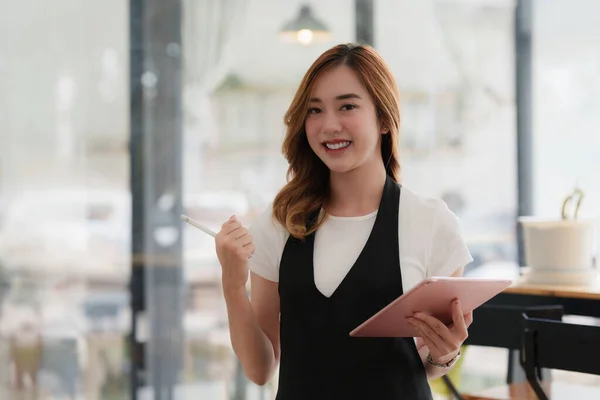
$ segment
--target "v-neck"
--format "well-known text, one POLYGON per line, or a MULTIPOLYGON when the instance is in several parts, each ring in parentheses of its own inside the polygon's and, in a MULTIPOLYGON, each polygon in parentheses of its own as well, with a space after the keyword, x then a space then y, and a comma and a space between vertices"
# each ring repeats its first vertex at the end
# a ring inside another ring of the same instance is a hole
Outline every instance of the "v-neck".
POLYGON ((315 259, 314 245, 316 233, 311 234, 309 238, 309 251, 312 253, 310 270, 311 274, 310 280, 311 284, 311 290, 314 290, 322 299, 333 300, 336 295, 341 289, 344 284, 351 278, 351 274, 356 273, 357 265, 361 262, 368 247, 372 245, 373 237, 376 230, 380 229, 382 215, 382 210, 388 200, 389 194, 391 190, 390 185, 395 185, 396 183, 387 175, 382 193, 374 224, 365 243, 358 256, 350 268, 334 290, 329 297, 327 296, 318 289, 315 279, 315 259))

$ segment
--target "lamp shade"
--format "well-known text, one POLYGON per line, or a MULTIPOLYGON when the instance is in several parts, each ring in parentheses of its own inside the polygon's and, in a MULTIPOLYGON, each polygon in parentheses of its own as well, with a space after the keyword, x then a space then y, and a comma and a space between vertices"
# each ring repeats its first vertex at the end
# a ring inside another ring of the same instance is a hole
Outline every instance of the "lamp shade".
POLYGON ((315 41, 323 41, 327 40, 332 36, 326 25, 313 16, 311 9, 308 5, 303 5, 297 17, 283 26, 279 33, 280 39, 285 42, 298 42, 302 44, 307 45, 315 41))

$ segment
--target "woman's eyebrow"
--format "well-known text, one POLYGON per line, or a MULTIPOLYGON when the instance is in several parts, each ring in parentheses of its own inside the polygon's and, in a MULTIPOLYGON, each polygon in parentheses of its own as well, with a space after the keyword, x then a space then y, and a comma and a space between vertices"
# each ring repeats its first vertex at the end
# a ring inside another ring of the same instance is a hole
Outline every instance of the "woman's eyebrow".
MULTIPOLYGON (((361 98, 358 94, 354 93, 349 93, 345 94, 339 95, 334 98, 337 100, 358 99, 362 99, 361 98)), ((315 97, 311 97, 309 101, 312 103, 318 103, 323 101, 319 98, 315 97)))

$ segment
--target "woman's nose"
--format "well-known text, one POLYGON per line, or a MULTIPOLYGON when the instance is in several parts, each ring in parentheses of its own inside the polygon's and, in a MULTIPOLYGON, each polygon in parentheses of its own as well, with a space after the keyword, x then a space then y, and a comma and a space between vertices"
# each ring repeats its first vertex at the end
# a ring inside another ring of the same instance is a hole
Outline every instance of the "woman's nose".
POLYGON ((328 113, 324 113, 324 119, 322 128, 324 133, 326 134, 331 133, 335 133, 341 131, 341 123, 339 119, 335 113, 327 112, 328 113))

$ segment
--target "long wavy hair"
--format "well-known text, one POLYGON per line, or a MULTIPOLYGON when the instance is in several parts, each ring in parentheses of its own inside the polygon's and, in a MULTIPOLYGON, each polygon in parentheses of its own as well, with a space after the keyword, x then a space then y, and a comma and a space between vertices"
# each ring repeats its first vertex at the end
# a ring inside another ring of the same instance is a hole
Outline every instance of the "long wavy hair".
POLYGON ((349 66, 356 74, 374 101, 379 126, 386 130, 387 134, 381 135, 381 151, 387 174, 398 183, 400 170, 397 142, 399 138, 400 116, 399 93, 394 77, 379 54, 371 46, 352 44, 340 44, 326 51, 313 63, 304 76, 284 117, 284 121, 287 128, 282 151, 289 164, 287 175, 287 183, 276 196, 273 203, 273 218, 286 228, 293 237, 302 239, 315 232, 324 221, 330 196, 330 189, 329 185, 330 173, 328 168, 313 151, 308 142, 305 129, 305 121, 308 114, 309 101, 316 79, 322 72, 341 65, 349 66))

